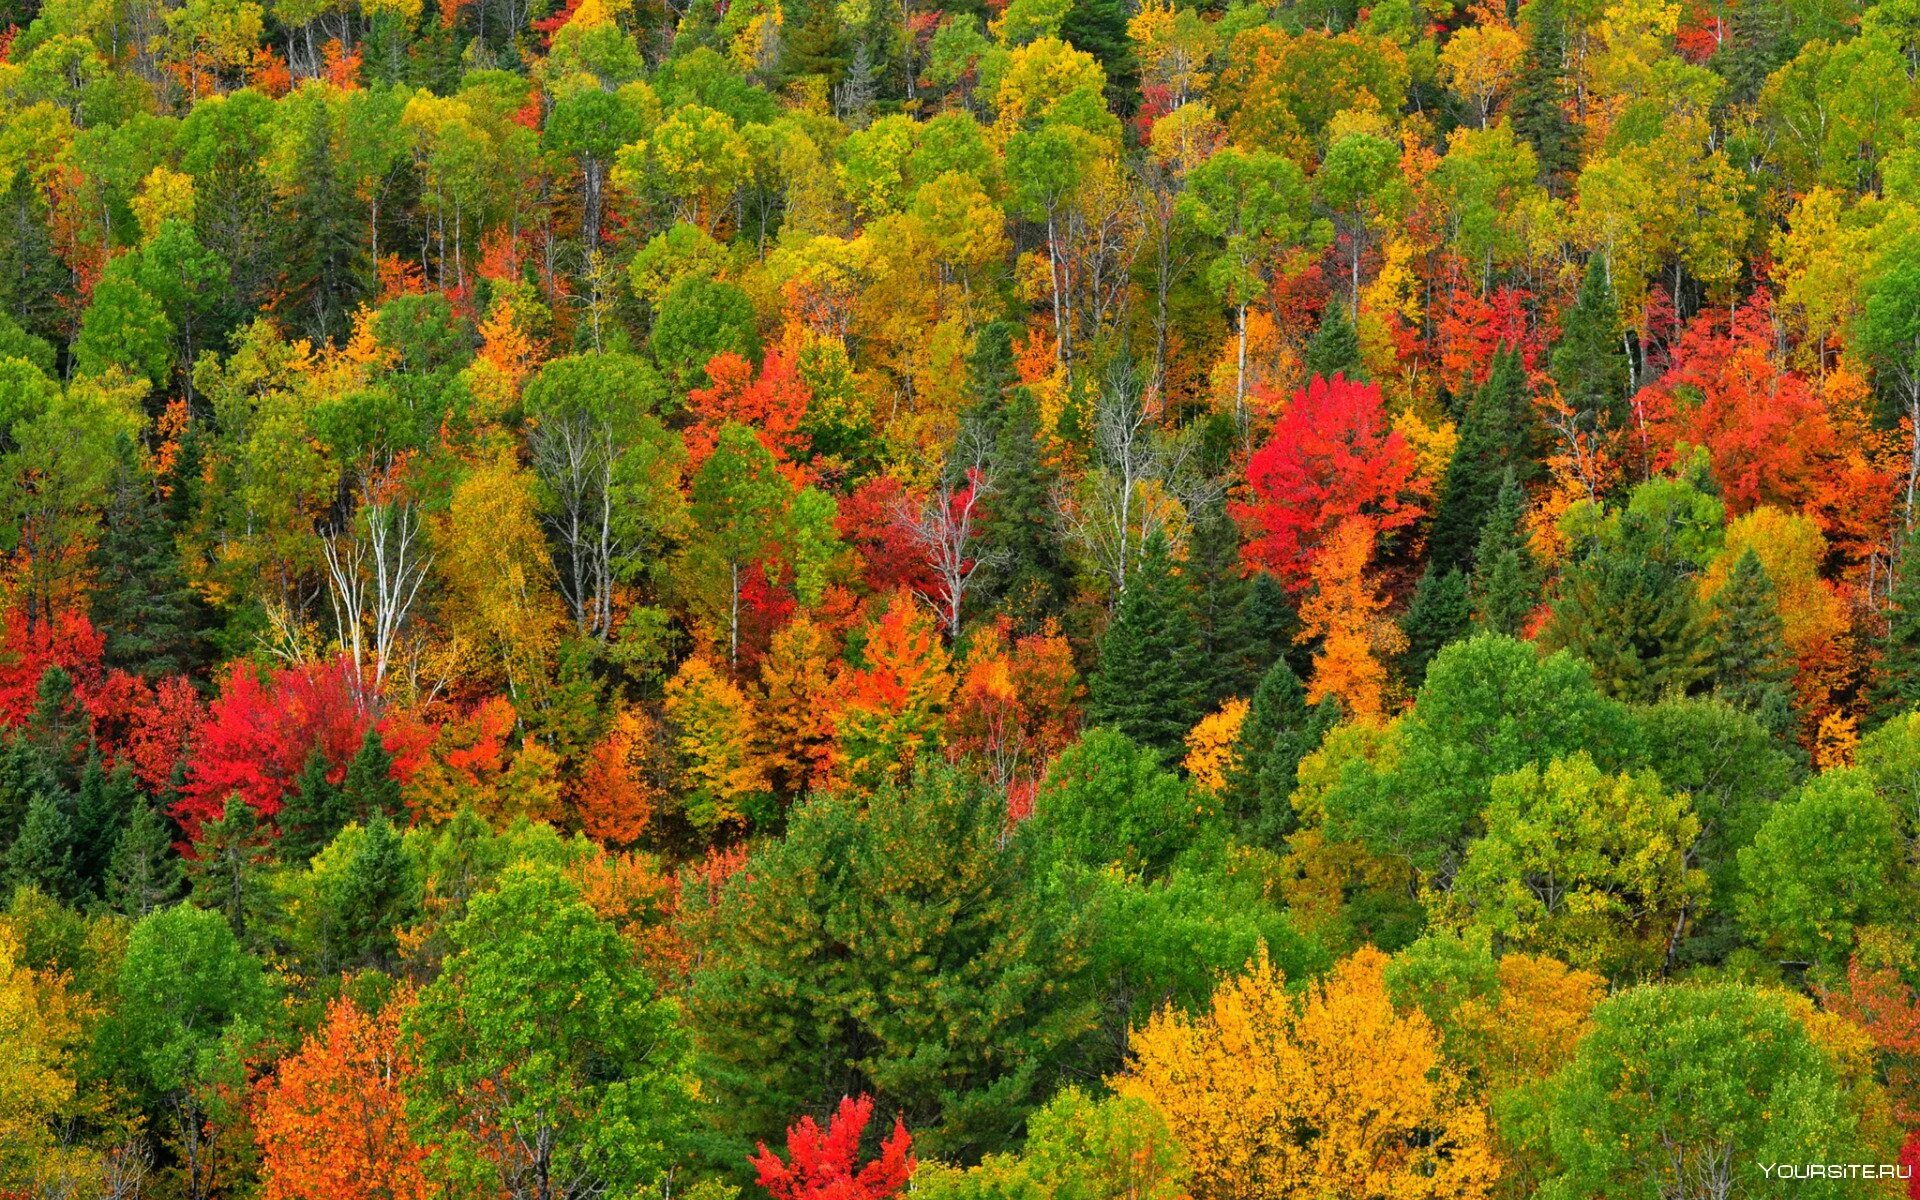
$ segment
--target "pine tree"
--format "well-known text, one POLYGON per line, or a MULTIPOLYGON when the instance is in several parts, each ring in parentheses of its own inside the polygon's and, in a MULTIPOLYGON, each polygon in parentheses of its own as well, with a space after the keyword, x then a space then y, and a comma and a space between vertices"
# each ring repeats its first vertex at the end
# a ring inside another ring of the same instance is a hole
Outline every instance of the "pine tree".
POLYGON ((1470 398, 1461 423, 1458 443, 1445 473, 1429 545, 1431 562, 1469 570, 1484 526, 1499 497, 1504 479, 1512 476, 1523 486, 1537 473, 1538 442, 1534 430, 1534 411, 1522 361, 1510 347, 1496 352, 1487 380, 1470 398))
POLYGON ((76 796, 74 808, 75 855, 74 865, 82 890, 88 895, 103 896, 111 858, 134 811, 141 803, 137 786, 128 763, 120 762, 110 774, 105 770, 97 751, 89 755, 76 796))
POLYGON ((136 920, 176 900, 182 891, 184 868, 173 844, 175 830, 170 822, 155 806, 136 794, 132 814, 112 853, 105 885, 106 897, 114 910, 136 920))
POLYGON ((264 933, 272 902, 265 876, 271 864, 271 843, 254 808, 236 794, 229 798, 221 819, 203 824, 187 869, 195 902, 203 908, 221 913, 243 945, 257 945, 264 933))
POLYGON ((1016 327, 1012 322, 1001 319, 986 323, 977 332, 967 360, 967 389, 973 414, 979 419, 997 423, 1018 379, 1013 344, 1016 327))
POLYGON ((1711 673, 1711 624, 1703 618, 1690 574, 1628 546, 1600 544, 1567 571, 1543 639, 1549 649, 1565 648, 1589 661, 1603 690, 1624 701, 1650 703, 1693 690, 1711 673))
POLYGON ((1566 65, 1567 18, 1560 0, 1531 0, 1523 14, 1528 33, 1528 46, 1509 108, 1515 132, 1533 146, 1544 184, 1557 194, 1564 194, 1561 180, 1577 166, 1577 135, 1565 109, 1570 95, 1566 65))
POLYGON ((1563 315, 1560 340, 1550 355, 1550 370, 1563 402, 1589 426, 1596 423, 1618 427, 1626 422, 1632 367, 1621 339, 1620 316, 1606 261, 1600 253, 1590 257, 1576 303, 1563 315))
POLYGON ((78 898, 79 888, 73 862, 74 834, 65 796, 55 792, 40 792, 30 801, 22 829, 6 853, 4 867, 8 890, 24 886, 35 887, 58 900, 71 901, 78 898))
POLYGON ((127 453, 119 462, 101 525, 101 537, 92 557, 98 585, 90 590, 91 618, 105 640, 105 665, 153 678, 190 673, 207 661, 202 633, 208 623, 205 605, 184 578, 174 540, 152 483, 127 453))
POLYGON ((1175 569, 1165 536, 1156 532, 1147 542, 1141 562, 1132 575, 1112 622, 1100 641, 1099 668, 1090 685, 1090 716, 1095 724, 1112 727, 1169 758, 1178 752, 1185 735, 1200 716, 1203 679, 1197 660, 1197 640, 1184 579, 1175 569))
POLYGON ((1895 575, 1886 616, 1887 628, 1875 674, 1873 694, 1881 718, 1920 709, 1920 525, 1909 535, 1894 569, 1895 575))
POLYGON ((1482 630, 1514 636, 1521 635, 1538 601, 1538 583, 1525 532, 1524 494, 1510 472, 1502 482, 1496 501, 1483 526, 1475 556, 1476 564, 1470 594, 1473 621, 1482 630))
POLYGON ((398 832, 384 815, 378 815, 366 826, 322 928, 323 955, 331 970, 369 968, 392 972, 399 965, 396 930, 411 923, 420 913, 420 888, 398 832))
POLYGON ((1401 659, 1408 687, 1417 690, 1433 657, 1445 646, 1467 632, 1471 617, 1467 578, 1457 566, 1441 571, 1437 559, 1425 569, 1401 625, 1407 639, 1407 650, 1401 659))
MULTIPOLYGON (((1283 615, 1270 610, 1263 595, 1258 609, 1255 605, 1255 581, 1243 575, 1238 532, 1222 503, 1204 507, 1191 527, 1183 573, 1190 581, 1197 638, 1197 664, 1203 676, 1199 700, 1202 710, 1210 711, 1228 698, 1249 695, 1284 644, 1273 639, 1282 630, 1272 627, 1293 616, 1290 606, 1283 615)), ((1283 630, 1288 638, 1298 625, 1295 617, 1292 629, 1283 630)))
POLYGON ((1790 713, 1792 664, 1784 643, 1784 625, 1777 606, 1773 584, 1751 546, 1740 557, 1714 600, 1715 630, 1712 683, 1714 692, 1742 709, 1755 713, 1782 711, 1781 697, 1789 699, 1784 709, 1790 713))
POLYGON ((65 315, 59 299, 65 289, 60 258, 55 254, 47 223, 47 202, 31 171, 15 170, 0 202, 0 310, 10 315, 27 333, 54 343, 66 340, 65 315))
POLYGON ((317 744, 311 750, 293 789, 284 797, 282 807, 275 816, 279 833, 279 858, 289 866, 303 866, 331 841, 348 820, 341 791, 328 780, 330 766, 323 750, 317 744))
POLYGON ((376 815, 394 816, 402 811, 401 788, 392 776, 392 760, 385 748, 376 726, 370 724, 363 738, 362 745, 348 766, 340 792, 341 810, 348 820, 366 822, 376 815))
POLYGON ((1317 746, 1327 730, 1339 721, 1339 705, 1330 699, 1316 706, 1307 705, 1305 689, 1297 673, 1283 660, 1276 660, 1257 687, 1236 741, 1233 771, 1228 780, 1228 795, 1234 817, 1254 843, 1278 849, 1298 823, 1291 801, 1300 761, 1317 746))
POLYGON ((1331 379, 1338 373, 1350 380, 1365 381, 1367 376, 1361 357, 1358 335, 1344 305, 1336 300, 1329 300, 1324 309, 1319 327, 1305 349, 1304 366, 1308 375, 1331 379))

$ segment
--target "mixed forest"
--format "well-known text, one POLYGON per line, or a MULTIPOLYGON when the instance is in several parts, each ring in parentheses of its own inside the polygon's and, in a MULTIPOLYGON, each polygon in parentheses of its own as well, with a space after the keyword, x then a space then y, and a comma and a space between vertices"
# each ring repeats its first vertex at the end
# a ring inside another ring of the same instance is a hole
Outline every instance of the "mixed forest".
POLYGON ((950 0, 0 0, 0 1195, 9 1200, 1701 1200, 1920 1196, 1920 150, 1920 0, 950 0))

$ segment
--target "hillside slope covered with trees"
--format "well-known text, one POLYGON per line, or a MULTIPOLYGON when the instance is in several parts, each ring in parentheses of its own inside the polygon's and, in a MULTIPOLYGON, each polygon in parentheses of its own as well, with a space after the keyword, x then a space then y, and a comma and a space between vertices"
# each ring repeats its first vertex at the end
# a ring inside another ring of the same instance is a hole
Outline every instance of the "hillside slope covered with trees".
POLYGON ((1920 6, 1913 0, 1379 0, 952 0, 0 0, 0 1197, 192 1200, 886 1200, 1617 1200, 1917 1196, 1920 1155, 1920 6), (1783 1184, 1781 1165, 1868 1164, 1783 1184))

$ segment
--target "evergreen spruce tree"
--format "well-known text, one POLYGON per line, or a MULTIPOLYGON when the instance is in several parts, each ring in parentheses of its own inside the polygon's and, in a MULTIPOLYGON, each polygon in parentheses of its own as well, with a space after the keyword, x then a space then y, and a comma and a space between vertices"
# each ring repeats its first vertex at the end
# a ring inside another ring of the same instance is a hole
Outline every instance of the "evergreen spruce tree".
POLYGON ((65 795, 51 791, 36 794, 29 804, 23 827, 5 855, 5 879, 9 890, 25 886, 35 887, 61 901, 74 901, 80 894, 73 863, 74 835, 65 795))
POLYGON ((1156 532, 1148 541, 1112 621, 1099 643, 1099 668, 1090 685, 1090 716, 1095 724, 1113 728, 1169 758, 1177 755, 1186 735, 1201 714, 1204 677, 1197 661, 1197 643, 1185 581, 1175 569, 1165 536, 1156 532))
POLYGON ((279 858, 288 866, 302 866, 329 843, 348 820, 341 791, 327 779, 330 769, 324 750, 316 745, 310 751, 304 767, 293 788, 283 799, 283 805, 276 815, 276 824, 279 831, 279 858))
POLYGON ((120 762, 111 773, 106 771, 97 752, 90 754, 75 798, 74 811, 75 854, 74 866, 83 893, 92 896, 104 896, 106 880, 112 856, 135 809, 140 803, 138 788, 128 764, 120 762))
POLYGON ((1048 616, 1059 612, 1068 594, 1071 569, 1054 517, 1053 492, 1056 477, 1041 456, 1039 419, 1034 398, 1025 388, 1015 388, 1006 400, 996 429, 992 462, 994 489, 982 527, 982 551, 990 557, 990 566, 982 572, 985 584, 981 598, 987 606, 1008 614, 1021 632, 1035 632, 1048 616))
POLYGON ((1448 567, 1469 568, 1489 514, 1494 508, 1505 479, 1514 476, 1523 488, 1537 473, 1539 446, 1534 427, 1534 408, 1520 356, 1509 347, 1496 352, 1487 380, 1467 403, 1456 448, 1446 470, 1429 543, 1430 561, 1448 567))
POLYGON ((38 797, 56 792, 58 786, 46 769, 37 751, 17 732, 0 740, 0 852, 9 847, 22 831, 32 802, 38 797))
POLYGON ((48 204, 31 171, 15 169, 4 193, 0 195, 0 312, 6 312, 27 333, 53 343, 64 342, 69 332, 63 326, 67 318, 58 299, 67 286, 61 279, 61 259, 55 254, 47 220, 48 204))
POLYGON ((1644 553, 1633 545, 1598 544, 1565 573, 1543 640, 1550 649, 1564 648, 1587 660, 1594 668, 1595 678, 1605 692, 1628 702, 1652 703, 1696 689, 1711 673, 1712 631, 1696 598, 1692 574, 1644 553))
POLYGON ((1550 371, 1563 401, 1590 426, 1597 423, 1616 427, 1625 424, 1631 383, 1631 365, 1621 340, 1620 314, 1604 257, 1597 253, 1590 258, 1576 303, 1563 315, 1560 339, 1550 355, 1550 371))
POLYGON ((1876 716, 1881 719, 1920 708, 1920 525, 1908 537, 1895 567, 1887 619, 1887 632, 1882 642, 1872 692, 1876 705, 1876 716))
POLYGON ((394 816, 402 811, 400 786, 392 777, 392 759, 386 750, 376 727, 370 723, 357 754, 349 763, 340 792, 341 810, 348 820, 364 822, 379 814, 394 816))
POLYGON ((1291 801, 1301 760, 1314 749, 1339 718, 1338 705, 1332 698, 1310 707, 1300 678, 1284 660, 1276 660, 1256 689, 1235 745, 1235 768, 1228 781, 1230 812, 1251 842, 1279 849, 1298 822, 1291 801))
POLYGON ((1298 674, 1305 676, 1311 670, 1311 650, 1295 641, 1301 627, 1298 610, 1283 586, 1271 573, 1259 572, 1252 576, 1244 596, 1243 608, 1238 624, 1249 653, 1245 665, 1255 688, 1275 661, 1284 661, 1298 674))
POLYGON ((1470 608, 1467 577, 1457 566, 1440 571, 1437 560, 1429 564, 1418 583, 1402 625, 1408 643, 1402 662, 1409 689, 1418 688, 1433 657, 1446 645, 1462 636, 1470 626, 1470 608))
POLYGON ((302 327, 316 341, 345 339, 349 316, 365 291, 369 273, 361 245, 360 219, 354 208, 352 193, 341 176, 332 139, 332 126, 324 107, 315 107, 300 134, 300 186, 282 226, 286 235, 285 274, 289 296, 286 309, 303 313, 302 327))
POLYGON ((106 898, 115 911, 136 920, 179 899, 184 877, 182 862, 173 847, 175 830, 171 822, 152 804, 136 793, 132 813, 113 850, 105 884, 106 898))
POLYGON ((1791 712, 1791 661, 1784 643, 1784 629, 1773 586, 1759 558, 1750 547, 1740 557, 1714 600, 1716 622, 1712 685, 1715 694, 1754 714, 1791 712))
POLYGON ((1471 584, 1470 596, 1473 622, 1482 630, 1519 637, 1538 602, 1538 583, 1525 532, 1524 494, 1510 472, 1503 481, 1494 506, 1486 519, 1475 554, 1476 567, 1471 584))
POLYGON ((1013 344, 1017 328, 1012 322, 1002 319, 986 323, 977 332, 967 360, 967 388, 971 411, 975 418, 999 426, 1003 407, 1018 379, 1013 344))
POLYGON ((272 903, 265 876, 272 863, 271 843, 254 808, 237 794, 229 798, 221 819, 204 824, 194 845, 195 857, 186 865, 194 900, 201 907, 222 914, 243 946, 258 946, 263 939, 272 903))
POLYGON ((420 885, 397 830, 384 815, 377 815, 366 825, 322 928, 323 955, 330 971, 371 968, 391 972, 399 966, 396 930, 413 922, 420 912, 420 885))
POLYGON ((1795 51, 1791 30, 1794 14, 1782 0, 1742 0, 1729 14, 1727 35, 1707 64, 1727 80, 1727 88, 1720 101, 1725 104, 1748 104, 1757 99, 1768 76, 1792 59, 1795 51))
POLYGON ((1567 19, 1562 0, 1530 0, 1523 13, 1529 43, 1509 108, 1515 132, 1534 148, 1543 183, 1556 194, 1564 194, 1563 180, 1578 164, 1578 138, 1565 109, 1570 93, 1566 63, 1567 19))
POLYGON ((1365 381, 1367 377, 1361 357, 1358 335, 1345 306, 1336 299, 1330 299, 1324 309, 1319 327, 1305 349, 1304 366, 1309 375, 1330 379, 1336 374, 1344 375, 1348 380, 1365 381))
POLYGON ((60 786, 71 789, 77 786, 88 750, 89 717, 76 695, 71 674, 55 664, 46 668, 38 682, 35 707, 28 720, 25 732, 28 741, 39 755, 48 772, 60 786))
POLYGON ((1197 640, 1196 663, 1203 677, 1199 702, 1203 710, 1211 710, 1228 698, 1249 696, 1281 647, 1270 639, 1277 630, 1261 626, 1281 622, 1293 613, 1275 613, 1263 595, 1256 606, 1255 581, 1242 573, 1238 532, 1223 503, 1217 502, 1203 508, 1191 526, 1183 572, 1190 581, 1197 640))
POLYGON ((117 466, 93 560, 98 585, 90 590, 91 618, 105 639, 105 664, 153 679, 192 672, 206 662, 202 631, 209 625, 205 605, 187 582, 161 504, 150 481, 127 453, 117 466))

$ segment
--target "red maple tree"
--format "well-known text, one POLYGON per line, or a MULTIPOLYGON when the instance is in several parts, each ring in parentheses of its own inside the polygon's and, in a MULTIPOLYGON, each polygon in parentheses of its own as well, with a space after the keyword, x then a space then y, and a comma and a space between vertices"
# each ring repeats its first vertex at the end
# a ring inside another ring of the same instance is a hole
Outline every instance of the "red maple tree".
POLYGON ((892 1132, 881 1144, 879 1157, 857 1168, 860 1140, 873 1111, 873 1098, 864 1094, 856 1098, 844 1098, 823 1131, 810 1115, 787 1127, 788 1158, 784 1162, 762 1142, 751 1161, 756 1170, 758 1184, 777 1200, 885 1200, 903 1190, 916 1165, 909 1134, 898 1116, 892 1132))

